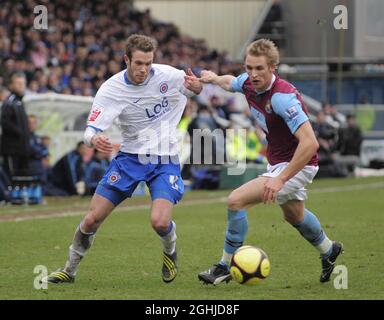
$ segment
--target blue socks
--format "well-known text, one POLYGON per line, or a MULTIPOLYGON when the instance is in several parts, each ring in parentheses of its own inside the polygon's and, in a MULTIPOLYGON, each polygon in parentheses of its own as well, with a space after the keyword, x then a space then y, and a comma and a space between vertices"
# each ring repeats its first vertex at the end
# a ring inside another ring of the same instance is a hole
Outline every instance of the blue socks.
MULTIPOLYGON (((228 209, 228 218, 223 254, 219 264, 228 267, 229 267, 233 254, 238 248, 242 246, 248 229, 247 212, 244 210, 233 211, 228 209)), ((307 241, 313 245, 321 254, 322 258, 326 258, 331 254, 333 245, 331 240, 327 236, 322 228, 318 218, 313 213, 306 209, 305 209, 303 221, 297 225, 293 225, 307 241)))
POLYGON ((306 209, 305 209, 303 221, 297 225, 293 225, 308 242, 318 249, 320 253, 323 258, 329 256, 332 251, 332 241, 328 238, 323 230, 317 217, 313 213, 306 209))
POLYGON ((226 233, 223 254, 220 264, 223 265, 229 266, 233 254, 238 248, 242 246, 248 229, 247 213, 245 210, 241 210, 235 211, 228 209, 228 217, 226 233))

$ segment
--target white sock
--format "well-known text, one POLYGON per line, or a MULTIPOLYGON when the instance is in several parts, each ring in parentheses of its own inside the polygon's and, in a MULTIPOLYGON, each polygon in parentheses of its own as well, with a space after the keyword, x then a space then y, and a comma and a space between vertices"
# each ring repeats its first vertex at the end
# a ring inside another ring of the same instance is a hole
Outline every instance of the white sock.
POLYGON ((333 244, 331 240, 326 236, 325 236, 324 240, 318 245, 316 247, 318 251, 319 251, 322 256, 328 256, 331 252, 331 251, 333 244))
POLYGON ((65 265, 64 270, 71 275, 74 276, 76 275, 80 262, 85 255, 88 250, 91 246, 93 242, 95 237, 95 233, 86 233, 82 231, 79 225, 75 232, 73 240, 71 245, 69 248, 69 252, 68 259, 65 265))
POLYGON ((69 248, 69 252, 68 259, 66 262, 64 269, 64 271, 68 273, 73 276, 75 276, 77 272, 80 262, 84 256, 84 254, 81 254, 77 251, 73 249, 73 245, 72 244, 69 248))
POLYGON ((159 236, 162 243, 164 252, 170 255, 175 251, 177 235, 176 237, 176 225, 173 220, 172 222, 171 220, 172 225, 172 229, 171 230, 167 235, 163 236, 159 236))
POLYGON ((229 268, 230 264, 233 254, 228 253, 224 250, 223 249, 223 254, 221 259, 220 262, 226 264, 229 268))

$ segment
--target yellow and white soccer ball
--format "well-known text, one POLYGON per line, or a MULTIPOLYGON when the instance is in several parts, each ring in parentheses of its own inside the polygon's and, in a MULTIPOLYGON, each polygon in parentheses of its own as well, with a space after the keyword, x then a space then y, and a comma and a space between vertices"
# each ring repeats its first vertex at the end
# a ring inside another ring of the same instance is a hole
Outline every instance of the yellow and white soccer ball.
POLYGON ((233 255, 231 262, 230 268, 230 272, 232 279, 241 284, 252 285, 257 285, 270 274, 270 262, 266 253, 261 249, 257 247, 249 245, 241 247, 237 249, 233 255))

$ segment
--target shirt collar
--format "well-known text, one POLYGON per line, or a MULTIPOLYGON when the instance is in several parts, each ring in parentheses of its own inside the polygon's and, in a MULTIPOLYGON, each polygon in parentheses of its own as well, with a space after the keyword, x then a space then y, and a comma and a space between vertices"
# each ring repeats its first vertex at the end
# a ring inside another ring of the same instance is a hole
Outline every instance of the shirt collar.
POLYGON ((155 72, 154 68, 151 68, 149 75, 146 80, 142 83, 140 84, 136 84, 129 80, 128 76, 127 75, 127 70, 124 71, 124 80, 127 85, 134 85, 139 86, 146 85, 155 73, 155 72))

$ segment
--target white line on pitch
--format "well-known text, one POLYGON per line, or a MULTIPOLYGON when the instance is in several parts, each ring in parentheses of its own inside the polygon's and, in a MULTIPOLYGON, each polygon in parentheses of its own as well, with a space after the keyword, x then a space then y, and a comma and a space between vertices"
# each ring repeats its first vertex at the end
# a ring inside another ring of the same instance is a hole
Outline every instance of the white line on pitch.
MULTIPOLYGON (((311 194, 332 193, 336 192, 355 191, 369 189, 373 189, 384 188, 384 183, 380 182, 376 182, 376 183, 358 184, 346 186, 334 187, 315 188, 308 191, 311 194)), ((19 217, 13 217, 15 218, 9 216, 5 217, 0 217, 0 222, 11 221, 26 221, 36 219, 45 219, 61 217, 66 217, 84 215, 87 209, 79 211, 65 211, 48 213, 39 215, 35 215, 19 217)), ((181 202, 177 207, 181 207, 195 205, 200 205, 218 203, 223 203, 226 201, 226 197, 221 197, 213 199, 193 200, 185 200, 181 202)), ((125 206, 117 207, 114 211, 114 213, 120 213, 128 211, 146 210, 150 210, 150 205, 144 204, 146 205, 139 205, 125 206)))

